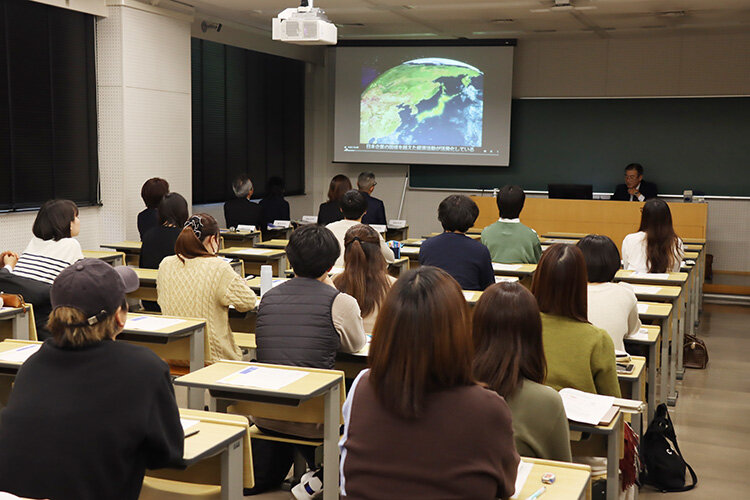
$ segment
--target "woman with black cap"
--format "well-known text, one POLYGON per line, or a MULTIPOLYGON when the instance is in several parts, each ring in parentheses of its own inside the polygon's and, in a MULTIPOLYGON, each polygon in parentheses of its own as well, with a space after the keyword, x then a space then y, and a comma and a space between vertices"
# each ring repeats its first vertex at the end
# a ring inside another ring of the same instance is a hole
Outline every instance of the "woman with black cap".
POLYGON ((62 271, 51 287, 52 312, 47 325, 53 337, 25 362, 19 371, 7 406, 0 415, 0 489, 23 497, 65 499, 138 499, 145 470, 170 466, 182 466, 184 436, 167 365, 148 349, 115 340, 125 325, 127 314, 126 293, 138 288, 138 278, 132 269, 125 267, 114 268, 97 259, 83 259, 62 271))

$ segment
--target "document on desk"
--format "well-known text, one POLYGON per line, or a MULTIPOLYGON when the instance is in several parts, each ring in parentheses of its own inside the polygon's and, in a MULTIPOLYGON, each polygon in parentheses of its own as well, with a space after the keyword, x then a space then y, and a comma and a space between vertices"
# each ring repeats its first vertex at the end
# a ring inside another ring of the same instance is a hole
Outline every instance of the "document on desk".
POLYGON ((632 278, 655 279, 659 279, 663 280, 669 278, 669 273, 652 273, 634 272, 628 277, 632 278))
POLYGON ((187 433, 189 428, 193 427, 199 423, 200 423, 200 420, 199 420, 180 418, 181 424, 184 432, 187 433))
POLYGON ((272 249, 256 248, 245 248, 233 251, 233 254, 252 255, 266 255, 272 252, 272 249))
POLYGON ((525 484, 531 471, 533 464, 526 462, 524 462, 522 458, 519 462, 515 484, 515 491, 514 495, 509 498, 513 499, 517 499, 525 484))
POLYGON ((23 363, 32 355, 38 351, 42 344, 30 344, 32 345, 27 345, 14 349, 0 353, 0 361, 23 363))
POLYGON ((492 264, 493 270, 498 271, 514 271, 518 270, 523 266, 520 264, 507 264, 497 263, 493 262, 492 264))
POLYGON ((166 318, 150 315, 143 315, 145 316, 129 317, 124 328, 126 330, 154 331, 158 331, 169 328, 184 322, 184 320, 176 318, 166 318))
POLYGON ((473 291, 463 291, 463 294, 466 301, 473 301, 475 296, 475 292, 473 291))
POLYGON ((569 388, 564 388, 559 391, 565 410, 568 419, 577 422, 593 425, 598 425, 612 408, 615 398, 610 396, 598 395, 585 392, 569 388))
POLYGON ((638 314, 645 314, 647 313, 650 306, 649 304, 639 303, 637 305, 638 314))
POLYGON ((308 375, 308 373, 303 371, 251 366, 234 373, 217 381, 217 383, 238 386, 244 386, 270 390, 278 390, 308 375))
POLYGON ((520 281, 518 277, 495 276, 495 283, 508 282, 515 282, 520 281))
POLYGON ((654 295, 659 293, 662 287, 650 286, 643 286, 633 285, 632 288, 635 294, 654 295))
POLYGON ((11 310, 17 309, 19 308, 15 308, 6 306, 2 306, 1 308, 0 306, 0 312, 10 311, 11 310))
POLYGON ((624 337, 627 339, 643 341, 647 341, 649 338, 648 334, 648 330, 645 328, 640 328, 638 332, 627 337, 624 337))

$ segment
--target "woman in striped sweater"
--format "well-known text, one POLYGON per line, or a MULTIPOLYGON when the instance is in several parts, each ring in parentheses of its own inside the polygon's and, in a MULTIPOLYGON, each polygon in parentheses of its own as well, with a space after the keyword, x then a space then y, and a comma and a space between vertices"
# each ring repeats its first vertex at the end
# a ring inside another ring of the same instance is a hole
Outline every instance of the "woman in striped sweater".
POLYGON ((13 271, 17 275, 39 281, 50 285, 61 271, 78 260, 83 258, 82 250, 78 241, 73 238, 80 233, 80 222, 78 209, 75 203, 69 200, 53 199, 44 203, 37 214, 32 230, 34 235, 19 259, 13 271))

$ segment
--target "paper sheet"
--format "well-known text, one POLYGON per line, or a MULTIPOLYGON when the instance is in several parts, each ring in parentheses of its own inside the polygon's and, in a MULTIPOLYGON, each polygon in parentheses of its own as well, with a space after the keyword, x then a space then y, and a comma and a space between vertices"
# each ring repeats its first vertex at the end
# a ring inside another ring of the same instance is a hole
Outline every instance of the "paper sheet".
POLYGON ((241 225, 241 224, 236 227, 237 232, 255 232, 256 230, 256 226, 252 225, 241 225))
POLYGON ((519 277, 513 277, 495 276, 495 283, 506 282, 515 282, 519 281, 519 277))
POLYGON ((648 334, 648 330, 645 328, 640 328, 638 332, 627 337, 625 338, 629 339, 643 341, 647 341, 649 337, 648 334))
POLYGON ((229 385, 245 386, 271 390, 278 390, 306 376, 308 373, 301 371, 251 366, 221 379, 216 382, 229 385))
POLYGON ((258 248, 245 248, 236 251, 233 253, 248 255, 265 255, 268 253, 268 249, 258 248))
POLYGON ((638 303, 637 305, 638 313, 641 314, 645 314, 648 312, 649 304, 638 303))
POLYGON ((648 273, 638 272, 634 272, 628 277, 634 277, 648 279, 668 279, 670 274, 666 273, 648 273))
POLYGON ((336 275, 344 272, 344 267, 338 267, 334 266, 329 272, 329 275, 336 275))
POLYGON ((635 285, 632 286, 634 293, 638 294, 653 295, 658 294, 662 287, 648 286, 643 286, 635 285))
POLYGON ((475 292, 471 291, 463 291, 463 294, 466 301, 471 301, 475 298, 474 297, 475 292))
POLYGON ((524 486, 533 467, 533 464, 525 462, 521 459, 519 462, 515 484, 515 491, 514 495, 509 498, 513 499, 517 499, 524 486))
POLYGON ((29 357, 38 351, 42 344, 30 344, 32 345, 27 345, 11 350, 0 353, 0 360, 10 362, 15 362, 22 363, 26 361, 29 357))
POLYGON ((201 421, 190 419, 180 418, 180 419, 182 426, 184 432, 187 433, 188 429, 198 424, 201 421))
POLYGON ((567 418, 574 421, 592 425, 597 425, 612 407, 614 402, 614 398, 610 396, 598 395, 584 392, 569 388, 564 388, 559 391, 565 410, 567 418))
POLYGON ((1 308, 0 306, 0 312, 2 312, 17 309, 17 308, 10 307, 6 306, 2 306, 1 308))
POLYGON ((126 330, 158 331, 183 323, 185 320, 172 318, 166 318, 150 315, 143 315, 145 316, 140 316, 128 318, 124 328, 126 330))
POLYGON ((518 270, 523 266, 520 264, 507 264, 497 263, 493 262, 492 264, 493 270, 498 271, 513 271, 518 270))

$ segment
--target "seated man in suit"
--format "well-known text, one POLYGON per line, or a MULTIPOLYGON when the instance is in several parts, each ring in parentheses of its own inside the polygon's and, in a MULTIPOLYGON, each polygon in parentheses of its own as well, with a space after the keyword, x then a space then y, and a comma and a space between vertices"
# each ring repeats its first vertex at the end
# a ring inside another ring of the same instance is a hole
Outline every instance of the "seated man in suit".
POLYGON ((658 190, 656 184, 643 180, 643 167, 637 163, 631 163, 625 167, 625 184, 618 184, 611 199, 621 201, 643 201, 657 197, 658 190))
POLYGON ((46 324, 51 311, 50 292, 50 285, 42 282, 17 275, 12 272, 18 260, 18 255, 13 252, 7 251, 0 254, 0 263, 3 267, 0 270, 0 290, 5 293, 19 294, 23 297, 25 302, 33 305, 35 322, 37 331, 37 336, 39 340, 43 341, 50 337, 51 333, 47 329, 46 324))
POLYGON ((382 201, 371 196, 376 184, 374 172, 363 172, 359 174, 357 181, 358 190, 363 194, 367 203, 367 210, 362 220, 362 224, 367 224, 386 225, 386 220, 385 209, 382 201))
POLYGON ((236 198, 225 202, 224 207, 224 211, 227 228, 235 228, 239 225, 251 225, 256 226, 256 229, 260 229, 262 222, 261 207, 256 203, 250 200, 253 194, 253 185, 251 181, 245 174, 241 174, 233 181, 232 186, 236 198))

